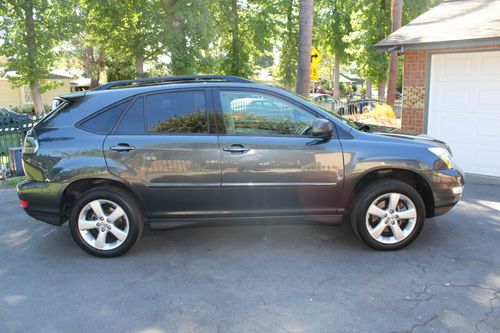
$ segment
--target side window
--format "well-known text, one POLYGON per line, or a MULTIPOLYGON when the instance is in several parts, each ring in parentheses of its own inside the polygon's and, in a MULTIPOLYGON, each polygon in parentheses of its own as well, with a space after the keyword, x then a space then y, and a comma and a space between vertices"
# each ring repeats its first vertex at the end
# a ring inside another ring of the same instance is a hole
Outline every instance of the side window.
POLYGON ((146 96, 145 101, 145 105, 147 128, 148 133, 208 133, 208 123, 205 93, 204 91, 182 91, 178 92, 173 92, 150 95, 146 96))
POLYGON ((247 91, 219 91, 224 118, 224 122, 227 134, 260 135, 310 135, 312 128, 312 124, 316 118, 312 113, 302 109, 291 103, 277 97, 263 93, 247 91))
POLYGON ((145 127, 144 114, 144 97, 138 97, 133 103, 122 118, 120 122, 115 131, 115 134, 144 134, 145 127))
POLYGON ((101 134, 108 134, 122 113, 126 108, 129 103, 129 100, 121 103, 96 114, 96 115, 82 123, 80 126, 83 129, 94 133, 101 134))

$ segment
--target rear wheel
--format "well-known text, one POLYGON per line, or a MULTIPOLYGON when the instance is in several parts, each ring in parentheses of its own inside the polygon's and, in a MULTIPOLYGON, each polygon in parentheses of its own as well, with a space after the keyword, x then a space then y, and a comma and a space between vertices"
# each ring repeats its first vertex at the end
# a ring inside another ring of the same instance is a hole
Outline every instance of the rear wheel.
POLYGON ((425 217, 425 205, 419 193, 411 186, 403 182, 396 180, 380 180, 370 184, 360 192, 353 206, 351 217, 351 223, 357 235, 368 245, 373 248, 380 250, 394 250, 402 248, 408 245, 418 236, 422 229, 425 217))
POLYGON ((71 212, 69 224, 72 235, 76 243, 85 251, 95 256, 102 257, 112 257, 119 256, 130 250, 141 237, 143 229, 143 218, 139 208, 133 198, 124 191, 114 188, 101 188, 88 191, 75 203, 71 212))

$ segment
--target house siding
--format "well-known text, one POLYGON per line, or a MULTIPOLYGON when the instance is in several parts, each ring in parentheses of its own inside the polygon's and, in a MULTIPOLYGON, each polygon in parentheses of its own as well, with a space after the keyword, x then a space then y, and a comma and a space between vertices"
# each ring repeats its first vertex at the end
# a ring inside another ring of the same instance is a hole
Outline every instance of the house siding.
POLYGON ((403 82, 403 96, 402 119, 401 123, 402 129, 423 133, 425 130, 425 111, 427 107, 428 82, 430 62, 430 55, 434 53, 447 53, 481 51, 500 49, 500 44, 485 46, 474 46, 455 48, 439 48, 423 50, 409 50, 405 52, 404 57, 403 82))
MULTIPOLYGON (((0 107, 17 107, 21 106, 32 105, 23 101, 23 95, 22 90, 25 87, 13 87, 11 82, 5 79, 0 79, 0 107)), ((42 94, 43 101, 45 105, 51 105, 53 99, 58 96, 70 93, 70 79, 63 80, 56 80, 61 82, 63 84, 42 94)))

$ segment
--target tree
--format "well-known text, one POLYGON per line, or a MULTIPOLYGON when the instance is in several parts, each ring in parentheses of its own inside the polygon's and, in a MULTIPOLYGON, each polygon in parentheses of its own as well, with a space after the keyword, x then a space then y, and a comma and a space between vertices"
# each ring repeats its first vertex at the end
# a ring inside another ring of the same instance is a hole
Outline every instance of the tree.
POLYGON ((296 92, 305 97, 309 97, 310 81, 311 57, 312 41, 313 12, 314 6, 314 0, 300 0, 299 27, 298 59, 297 83, 296 92))
POLYGON ((333 54, 335 63, 333 72, 334 82, 334 96, 338 98, 340 95, 340 64, 346 60, 346 49, 348 45, 344 37, 351 32, 350 14, 352 7, 349 1, 341 0, 319 0, 319 9, 317 14, 318 22, 317 26, 320 33, 314 35, 320 36, 318 43, 327 51, 333 54))
POLYGON ((165 47, 170 58, 170 63, 169 67, 172 74, 177 75, 188 75, 196 73, 203 69, 209 69, 213 63, 208 63, 210 58, 208 51, 215 35, 218 30, 214 28, 214 21, 213 14, 210 9, 213 4, 203 0, 163 0, 166 15, 163 24, 165 24, 167 32, 165 35, 165 47))
POLYGON ((390 15, 386 5, 386 0, 381 0, 377 1, 371 0, 360 0, 354 2, 350 20, 353 31, 344 37, 349 46, 346 50, 350 58, 356 62, 356 70, 360 76, 371 82, 376 83, 378 87, 378 99, 383 100, 385 96, 385 83, 387 78, 388 64, 388 58, 386 53, 378 52, 373 46, 385 37, 388 33, 390 29, 390 15))
POLYGON ((144 77, 144 61, 155 58, 164 51, 163 36, 168 32, 165 22, 165 12, 160 0, 88 0, 80 2, 86 20, 83 28, 86 33, 87 43, 101 45, 104 49, 105 54, 121 57, 125 55, 134 59, 136 70, 136 77, 144 77))
POLYGON ((72 34, 72 20, 67 18, 73 16, 73 9, 68 1, 56 0, 4 0, 0 5, 0 55, 7 57, 7 68, 16 71, 17 76, 8 78, 16 86, 29 85, 34 108, 37 114, 44 112, 43 102, 41 93, 53 86, 42 81, 48 78, 50 70, 58 56, 57 46, 72 34))
MULTIPOLYGON (((392 107, 394 107, 396 96, 396 85, 397 81, 399 64, 398 63, 398 56, 397 52, 391 52, 390 56, 389 73, 387 89, 387 96, 386 103, 392 107)), ((392 32, 393 32, 400 28, 402 19, 403 7, 403 0, 392 0, 391 11, 392 28, 392 32)))
POLYGON ((298 0, 284 0, 279 3, 279 10, 286 13, 284 20, 277 20, 278 24, 280 24, 279 34, 276 38, 282 42, 280 60, 277 72, 277 75, 284 87, 290 89, 294 86, 296 81, 297 67, 298 41, 298 0), (283 36, 282 39, 278 36, 283 36))

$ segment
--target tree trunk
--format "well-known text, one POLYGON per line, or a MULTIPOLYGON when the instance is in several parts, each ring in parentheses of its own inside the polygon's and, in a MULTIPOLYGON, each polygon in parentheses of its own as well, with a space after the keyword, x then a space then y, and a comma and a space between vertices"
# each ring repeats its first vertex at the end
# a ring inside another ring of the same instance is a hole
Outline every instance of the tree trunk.
MULTIPOLYGON (((387 89, 387 101, 386 103, 392 107, 394 107, 396 96, 396 87, 398 75, 398 57, 397 52, 392 52, 390 55, 389 73, 387 89)), ((393 32, 401 27, 403 4, 403 0, 392 0, 391 14, 392 24, 392 32, 393 32)))
POLYGON ((100 76, 100 72, 101 72, 99 63, 96 62, 94 54, 94 48, 91 46, 86 46, 86 55, 84 63, 86 73, 90 78, 90 90, 99 86, 100 76))
POLYGON ((136 78, 143 78, 144 76, 144 56, 142 55, 138 55, 140 56, 136 56, 135 60, 136 70, 136 78))
POLYGON ((371 99, 372 97, 372 87, 371 80, 367 79, 366 82, 366 91, 365 95, 367 99, 371 99))
POLYGON ((231 0, 231 4, 232 26, 232 48, 231 52, 232 54, 231 69, 231 73, 238 76, 242 74, 239 70, 240 66, 239 62, 241 61, 240 56, 239 33, 239 24, 238 9, 237 0, 231 0))
POLYGON ((311 57, 312 41, 313 13, 314 1, 312 0, 300 0, 299 25, 298 64, 297 81, 296 92, 305 97, 309 97, 310 83, 311 57))
POLYGON ((379 82, 377 86, 378 92, 378 100, 380 101, 384 101, 386 87, 386 83, 383 81, 381 82, 379 82))
POLYGON ((334 91, 333 91, 335 99, 340 97, 340 60, 339 53, 336 49, 335 53, 334 72, 334 91))
MULTIPOLYGON (((288 89, 292 89, 294 71, 292 61, 292 57, 288 56, 283 59, 284 53, 285 55, 285 50, 283 50, 282 55, 282 60, 284 63, 283 67, 284 69, 283 78, 283 82, 284 86, 288 89)), ((293 27, 293 8, 294 2, 293 0, 289 0, 286 18, 287 16, 286 29, 287 39, 283 46, 283 47, 290 46, 290 45, 294 39, 293 27)), ((292 53, 286 50, 286 54, 289 55, 292 53)))
POLYGON ((40 81, 36 77, 36 73, 35 73, 37 66, 36 62, 37 56, 37 48, 35 36, 35 27, 33 5, 31 2, 27 2, 25 10, 26 37, 28 57, 29 64, 31 73, 29 75, 31 79, 30 84, 30 90, 32 98, 33 104, 34 109, 36 114, 41 114, 44 112, 43 101, 42 96, 40 92, 40 81))
POLYGON ((38 80, 30 83, 30 90, 32 98, 34 110, 35 110, 35 114, 39 115, 43 113, 45 111, 43 105, 43 98, 40 92, 40 83, 38 80))

